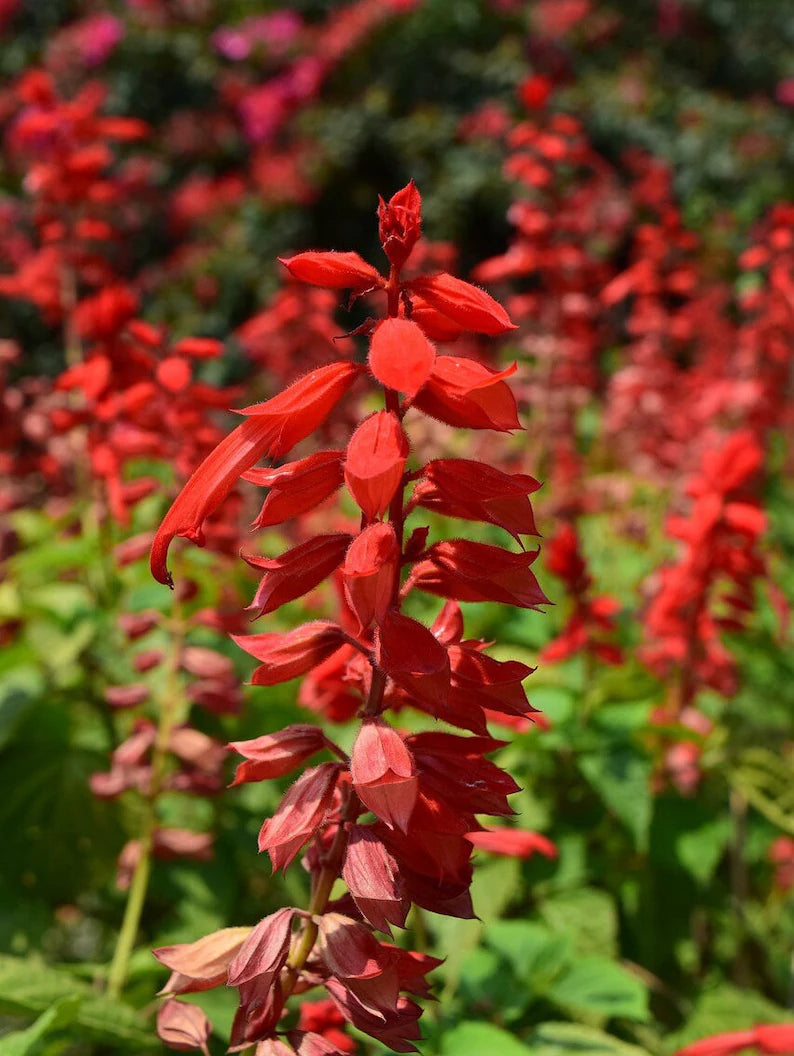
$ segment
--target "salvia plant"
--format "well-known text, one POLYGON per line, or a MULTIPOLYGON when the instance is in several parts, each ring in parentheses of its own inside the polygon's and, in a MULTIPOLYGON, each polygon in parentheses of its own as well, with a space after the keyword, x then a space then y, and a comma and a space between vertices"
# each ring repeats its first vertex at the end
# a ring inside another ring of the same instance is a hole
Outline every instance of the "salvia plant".
POLYGON ((259 850, 268 852, 274 870, 285 870, 298 858, 311 879, 309 905, 282 907, 252 927, 227 927, 189 943, 158 948, 155 956, 172 971, 157 1021, 161 1039, 176 1048, 205 1048, 211 1025, 199 1007, 178 1000, 178 995, 226 985, 237 989, 240 999, 229 1042, 234 1051, 256 1043, 259 1056, 319 1056, 340 1051, 330 1036, 306 1028, 318 1017, 303 1014, 296 1028, 287 1013, 290 998, 321 986, 337 1015, 397 1052, 414 1051, 421 1009, 414 998, 429 996, 428 975, 441 961, 393 943, 392 928, 404 928, 411 905, 455 917, 472 917, 472 854, 475 848, 521 854, 517 830, 484 829, 478 816, 511 816, 508 798, 519 786, 488 757, 504 743, 489 735, 488 722, 532 715, 522 682, 532 670, 519 661, 494 659, 483 640, 466 639, 460 602, 494 602, 534 610, 547 601, 531 569, 539 550, 523 548, 522 537, 537 535, 529 496, 540 486, 533 477, 464 458, 436 458, 419 465, 412 458, 409 425, 418 412, 455 428, 507 432, 521 428, 508 379, 515 367, 498 372, 473 359, 437 353, 432 339, 456 333, 500 335, 514 328, 505 310, 484 291, 445 272, 403 280, 403 268, 420 235, 421 199, 413 181, 378 207, 379 237, 389 265, 385 275, 354 252, 305 252, 281 261, 297 281, 381 300, 386 315, 368 319, 357 331, 368 339, 367 364, 343 360, 313 369, 271 399, 243 410, 243 422, 203 461, 174 502, 155 536, 150 561, 156 580, 172 583, 165 558, 175 535, 202 542, 202 525, 242 476, 269 489, 256 525, 260 528, 303 517, 344 486, 361 512, 358 530, 315 534, 275 557, 244 554, 249 565, 263 573, 250 608, 259 619, 333 578, 340 604, 335 619, 317 619, 285 632, 268 631, 236 637, 237 644, 259 661, 252 684, 269 687, 300 676, 316 707, 332 712, 335 698, 352 701, 359 726, 349 755, 317 725, 299 724, 229 746, 242 758, 233 784, 279 779, 313 761, 293 782, 259 833, 259 850), (288 462, 284 457, 323 424, 343 397, 360 381, 374 388, 383 405, 357 424, 344 450, 321 450, 288 462), (427 512, 500 527, 518 543, 518 550, 460 537, 431 541, 427 525, 409 526, 409 519, 427 512), (430 627, 407 613, 416 591, 445 600, 430 627), (438 720, 423 732, 407 734, 388 718, 410 707, 438 720))

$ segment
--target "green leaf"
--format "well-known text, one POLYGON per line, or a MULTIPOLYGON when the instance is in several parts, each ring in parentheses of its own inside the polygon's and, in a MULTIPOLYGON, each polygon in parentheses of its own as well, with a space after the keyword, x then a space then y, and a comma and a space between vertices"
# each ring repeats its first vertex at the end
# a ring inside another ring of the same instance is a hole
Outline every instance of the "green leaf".
POLYGON ((536 994, 544 992, 569 959, 571 948, 570 940, 565 936, 555 935, 542 925, 520 920, 492 922, 486 929, 485 940, 489 947, 501 955, 510 965, 515 974, 536 994))
POLYGON ((791 1020, 791 1012, 772 1003, 756 992, 735 987, 729 984, 722 984, 699 995, 685 1026, 673 1035, 665 1038, 666 1050, 673 1052, 691 1042, 710 1035, 726 1031, 747 1029, 758 1023, 786 1022, 791 1020))
POLYGON ((80 1026, 79 1034, 82 1039, 134 1049, 156 1049, 160 1047, 153 1030, 149 1031, 141 1021, 140 1015, 128 1006, 97 995, 93 989, 66 971, 46 965, 36 960, 0 955, 0 1012, 21 1015, 39 1016, 63 999, 76 997, 80 999, 74 1021, 80 1026))
POLYGON ((571 1054, 578 1056, 647 1056, 646 1050, 625 1042, 594 1027, 564 1022, 547 1022, 534 1028, 530 1043, 531 1056, 567 1056, 571 1054))
POLYGON ((615 956, 618 951, 618 922, 616 909, 612 897, 605 892, 594 888, 582 888, 572 891, 562 892, 543 901, 539 907, 540 914, 553 932, 570 936, 575 950, 582 955, 615 956))
POLYGON ((665 795, 657 800, 651 829, 650 854, 652 860, 668 867, 672 866, 682 868, 700 884, 705 885, 710 881, 728 845, 731 834, 731 819, 726 813, 718 814, 703 803, 696 800, 665 795))
POLYGON ((548 998, 561 1007, 578 1012, 608 1017, 618 1016, 638 1020, 647 1020, 648 1014, 646 990, 640 981, 614 962, 602 958, 588 957, 576 960, 553 985, 548 992, 548 998))
POLYGON ((581 755, 578 761, 582 773, 598 794, 608 809, 618 817, 632 833, 636 846, 642 850, 646 849, 653 805, 650 785, 651 769, 650 760, 631 745, 619 743, 608 746, 600 751, 581 755))
POLYGON ((441 1052, 443 1056, 494 1056, 532 1056, 532 1050, 506 1031, 489 1023, 479 1022, 463 1022, 443 1036, 441 1052))
MULTIPOLYGON (((61 997, 33 1023, 25 1029, 11 1032, 0 1039, 0 1056, 30 1056, 37 1048, 40 1042, 48 1036, 70 1025, 75 1019, 82 1000, 80 994, 61 997)), ((71 1044, 68 1038, 63 1038, 59 1049, 71 1044)), ((48 1051, 53 1052, 51 1046, 48 1051)))
POLYGON ((0 750, 12 739, 17 727, 34 702, 36 697, 43 691, 44 681, 40 672, 36 667, 17 667, 3 673, 0 685, 0 750))

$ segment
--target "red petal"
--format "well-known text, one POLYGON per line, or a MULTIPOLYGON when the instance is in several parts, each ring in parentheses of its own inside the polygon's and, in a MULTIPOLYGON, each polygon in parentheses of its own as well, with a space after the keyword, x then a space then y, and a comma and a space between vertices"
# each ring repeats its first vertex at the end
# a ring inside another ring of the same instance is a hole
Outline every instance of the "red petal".
POLYGON ((449 694, 450 664, 447 650, 431 631, 422 624, 398 612, 389 611, 378 628, 377 645, 377 661, 380 668, 409 693, 428 703, 443 702, 449 694))
POLYGON ((393 600, 399 567, 399 550, 393 526, 387 522, 375 522, 363 530, 352 542, 347 552, 342 570, 345 593, 348 601, 358 619, 361 632, 365 631, 374 620, 381 621, 393 600))
POLYGON ((351 756, 351 775, 358 795, 362 802, 390 827, 396 826, 406 831, 417 796, 418 784, 412 757, 403 740, 394 729, 380 719, 372 719, 363 724, 354 744, 351 756))
POLYGON ((173 584, 166 565, 168 547, 175 536, 185 536, 201 544, 203 522, 224 500, 240 476, 265 454, 275 458, 282 455, 321 424, 363 368, 351 363, 339 362, 316 370, 300 379, 274 398, 242 412, 250 416, 215 448, 188 480, 161 523, 152 545, 150 561, 153 577, 160 582, 173 584))
POLYGON ((417 324, 401 318, 390 318, 383 321, 374 332, 370 345, 369 366, 375 378, 387 387, 404 393, 410 397, 414 396, 429 377, 435 360, 435 350, 417 324))
POLYGON ((492 335, 500 334, 517 328, 512 322, 504 308, 482 289, 446 273, 433 276, 424 276, 413 280, 405 286, 421 295, 427 303, 467 330, 492 335))
POLYGON ((517 829, 505 829, 487 830, 468 833, 466 837, 475 847, 496 854, 527 859, 537 852, 550 859, 557 858, 558 849, 551 840, 541 834, 517 829))
POLYGON ((323 451, 276 469, 255 468, 245 473, 242 478, 271 490, 254 525, 259 528, 275 525, 309 511, 321 503, 340 487, 343 481, 343 467, 344 451, 323 451))
POLYGON ((291 908, 283 908, 264 918, 250 932, 238 953, 229 966, 228 975, 228 986, 238 986, 256 979, 260 987, 264 990, 268 988, 286 960, 289 951, 292 923, 295 911, 291 908))
POLYGON ((308 251, 289 258, 278 258, 296 279, 309 284, 330 288, 345 288, 362 289, 382 285, 384 280, 378 271, 364 260, 358 253, 330 251, 322 252, 308 251))

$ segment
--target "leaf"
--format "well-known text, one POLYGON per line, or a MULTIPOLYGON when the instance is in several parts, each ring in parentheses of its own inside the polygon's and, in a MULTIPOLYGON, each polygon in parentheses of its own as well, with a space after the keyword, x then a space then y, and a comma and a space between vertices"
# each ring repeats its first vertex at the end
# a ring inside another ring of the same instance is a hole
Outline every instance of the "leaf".
POLYGON ((617 913, 613 899, 606 892, 593 888, 581 888, 576 890, 563 892, 545 900, 539 906, 539 913, 553 932, 570 936, 575 950, 581 955, 615 956, 618 951, 618 926, 617 913))
POLYGON ((583 1025, 564 1022, 546 1022, 535 1027, 531 1036, 530 1049, 532 1056, 566 1056, 571 1053, 577 1056, 647 1056, 646 1050, 625 1042, 597 1028, 583 1025))
POLYGON ((587 957, 576 960, 552 986, 547 995, 556 1005, 579 1012, 609 1017, 618 1016, 642 1021, 648 1018, 647 993, 641 982, 617 964, 604 958, 587 957))
POLYGON ((126 1005, 97 995, 92 987, 82 982, 66 971, 46 965, 37 960, 0 955, 0 1012, 21 1015, 39 1016, 65 998, 79 998, 80 1002, 73 1021, 80 1026, 79 1034, 82 1040, 134 1049, 155 1050, 160 1047, 153 1029, 149 1031, 142 1023, 139 1014, 126 1005))
POLYGON ((728 984, 722 984, 700 994, 695 1001, 694 1007, 684 1027, 673 1035, 665 1038, 666 1050, 673 1052, 691 1042, 710 1035, 728 1031, 748 1029, 758 1023, 786 1022, 791 1020, 791 1012, 772 1003, 756 992, 742 989, 728 984))
MULTIPOLYGON (((30 1056, 42 1040, 69 1025, 75 1020, 82 999, 80 995, 73 995, 60 998, 31 1025, 23 1030, 14 1031, 0 1038, 0 1056, 30 1056)), ((60 1049, 72 1043, 65 1037, 57 1048, 60 1049)), ((54 1051, 51 1045, 47 1052, 54 1051)))
POLYGON ((499 857, 480 865, 475 872, 471 890, 475 911, 481 920, 486 922, 498 918, 518 893, 521 887, 521 866, 519 860, 507 857, 499 857))
POLYGON ((478 948, 470 952, 462 964, 459 985, 460 996, 467 1010, 488 1017, 498 1016, 503 1022, 511 1022, 522 1016, 534 996, 531 991, 493 951, 483 948, 478 948))
POLYGON ((685 870, 700 884, 705 885, 710 881, 728 845, 731 834, 731 821, 727 814, 716 814, 700 801, 673 796, 661 796, 656 801, 650 837, 650 860, 668 868, 676 866, 685 870))
POLYGON ((578 761, 582 773, 598 794, 608 809, 616 815, 632 833, 637 849, 646 849, 653 805, 650 786, 651 764, 648 758, 632 746, 625 744, 613 744, 600 751, 581 755, 578 761))
POLYGON ((441 1054, 445 1056, 493 1056, 532 1056, 533 1051, 509 1033, 491 1024, 482 1022, 463 1022, 443 1036, 441 1054))
POLYGON ((492 922, 486 929, 485 940, 489 947, 501 955, 510 965, 515 974, 535 993, 544 992, 561 970, 570 957, 571 945, 567 937, 553 934, 546 927, 529 921, 512 920, 492 922))
POLYGON ((17 727, 34 702, 35 698, 43 691, 44 682, 40 671, 33 667, 17 667, 3 673, 0 685, 0 750, 13 738, 17 727))

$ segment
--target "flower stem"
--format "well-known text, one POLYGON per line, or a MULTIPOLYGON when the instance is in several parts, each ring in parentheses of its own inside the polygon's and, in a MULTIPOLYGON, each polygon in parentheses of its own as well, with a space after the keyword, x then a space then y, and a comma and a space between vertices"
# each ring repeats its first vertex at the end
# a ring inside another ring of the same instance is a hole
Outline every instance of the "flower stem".
POLYGON ((181 684, 180 665, 186 629, 179 591, 174 592, 173 627, 174 631, 164 690, 160 700, 159 720, 152 752, 150 783, 145 797, 144 812, 139 839, 140 849, 129 889, 122 922, 108 974, 106 988, 108 996, 115 999, 120 997, 127 979, 130 961, 136 942, 149 884, 155 831, 157 826, 157 806, 164 785, 168 755, 168 746, 173 729, 180 720, 184 697, 181 684))

